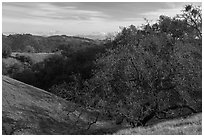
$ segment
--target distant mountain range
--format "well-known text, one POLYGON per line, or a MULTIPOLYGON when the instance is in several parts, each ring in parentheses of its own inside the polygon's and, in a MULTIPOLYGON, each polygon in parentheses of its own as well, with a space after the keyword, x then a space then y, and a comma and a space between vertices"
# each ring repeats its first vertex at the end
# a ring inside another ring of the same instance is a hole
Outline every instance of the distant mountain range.
POLYGON ((88 38, 96 40, 103 40, 107 37, 107 33, 101 32, 95 32, 95 33, 80 35, 78 35, 76 36, 88 38))
MULTIPOLYGON (((74 38, 74 36, 79 37, 87 38, 95 40, 104 40, 106 38, 107 34, 108 33, 102 32, 95 32, 87 34, 83 34, 73 35, 74 38)), ((37 32, 32 34, 32 35, 36 35, 40 36, 47 37, 55 35, 63 35, 63 32, 57 31, 51 31, 49 32, 37 32)), ((7 36, 10 35, 15 35, 20 33, 10 32, 4 32, 3 34, 7 36)))

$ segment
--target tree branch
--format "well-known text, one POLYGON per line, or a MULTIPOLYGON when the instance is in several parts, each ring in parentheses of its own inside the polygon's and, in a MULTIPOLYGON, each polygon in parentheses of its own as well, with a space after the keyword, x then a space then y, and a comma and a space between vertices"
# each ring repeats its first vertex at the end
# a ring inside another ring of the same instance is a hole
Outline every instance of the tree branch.
POLYGON ((170 110, 174 110, 180 108, 186 108, 190 109, 193 113, 197 113, 197 111, 191 107, 187 105, 183 104, 181 105, 177 105, 171 106, 167 108, 160 111, 156 110, 152 110, 148 115, 143 118, 139 120, 138 119, 137 126, 145 126, 147 122, 153 118, 154 117, 156 117, 160 119, 166 119, 166 117, 164 118, 159 117, 158 115, 159 113, 168 114, 166 113, 170 110))
POLYGON ((99 113, 98 113, 94 121, 93 121, 89 123, 88 122, 88 126, 86 130, 89 130, 91 126, 97 122, 99 117, 99 113))

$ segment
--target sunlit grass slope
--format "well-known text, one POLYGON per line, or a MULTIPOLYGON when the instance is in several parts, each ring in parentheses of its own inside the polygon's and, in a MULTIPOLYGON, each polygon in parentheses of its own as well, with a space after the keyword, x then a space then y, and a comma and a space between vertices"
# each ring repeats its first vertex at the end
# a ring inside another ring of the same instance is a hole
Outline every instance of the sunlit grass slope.
POLYGON ((199 114, 193 115, 186 118, 181 118, 167 121, 159 123, 155 125, 149 127, 145 127, 121 130, 116 133, 118 135, 201 135, 202 133, 202 115, 200 112, 199 114))

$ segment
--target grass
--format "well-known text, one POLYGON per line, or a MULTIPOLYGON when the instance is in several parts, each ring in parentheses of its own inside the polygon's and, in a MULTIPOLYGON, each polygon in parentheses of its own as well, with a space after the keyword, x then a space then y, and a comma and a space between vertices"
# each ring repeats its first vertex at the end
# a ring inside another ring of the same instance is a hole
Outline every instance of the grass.
POLYGON ((11 57, 7 58, 2 58, 2 62, 5 64, 7 65, 5 66, 11 66, 16 63, 21 63, 21 62, 13 58, 9 58, 11 57))
POLYGON ((88 124, 95 119, 95 114, 71 102, 69 102, 48 92, 13 79, 5 76, 2 76, 2 121, 3 119, 2 126, 3 134, 35 134, 54 135, 60 135, 67 134, 65 135, 78 134, 113 134, 122 127, 114 125, 108 121, 99 121, 91 126, 89 130, 87 130, 88 124), (80 113, 83 114, 79 117, 78 117, 80 113))
POLYGON ((16 54, 17 54, 30 57, 34 63, 42 62, 43 60, 56 53, 23 53, 13 52, 11 56, 14 56, 15 58, 16 54))
POLYGON ((201 113, 189 117, 187 118, 183 118, 171 120, 159 123, 155 125, 148 127, 142 127, 130 129, 121 130, 114 134, 119 135, 201 135, 202 133, 202 115, 201 113))
MULTIPOLYGON (((3 134, 76 134, 79 130, 77 126, 75 128, 73 125, 74 121, 67 116, 68 111, 76 104, 74 104, 66 101, 54 95, 40 89, 28 85, 13 79, 3 76, 2 91, 2 117, 3 123, 2 121, 3 134)), ((84 123, 83 121, 79 121, 79 123, 84 123)))
POLYGON ((13 57, 17 56, 15 55, 17 54, 30 57, 34 64, 37 63, 44 61, 47 57, 48 58, 54 54, 56 53, 22 53, 14 52, 10 55, 12 56, 7 58, 2 58, 2 62, 8 67, 9 67, 17 63, 17 64, 21 64, 23 63, 13 57))

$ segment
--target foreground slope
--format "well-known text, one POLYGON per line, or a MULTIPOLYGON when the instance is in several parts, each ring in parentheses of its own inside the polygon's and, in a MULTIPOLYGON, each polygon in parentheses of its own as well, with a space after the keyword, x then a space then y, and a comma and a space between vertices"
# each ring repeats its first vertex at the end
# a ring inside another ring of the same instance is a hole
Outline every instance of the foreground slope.
POLYGON ((114 121, 104 121, 102 117, 95 111, 83 108, 73 103, 64 100, 52 94, 45 91, 10 78, 3 75, 2 79, 3 83, 2 84, 2 134, 38 134, 45 135, 55 134, 59 135, 68 134, 202 134, 202 114, 197 114, 193 116, 186 118, 182 119, 182 118, 159 123, 152 126, 140 128, 141 127, 130 129, 124 129, 130 126, 115 125, 114 121), (98 118, 96 121, 96 116, 98 118))
POLYGON ((20 82, 16 80, 3 76, 2 81, 3 81, 2 86, 2 133, 5 134, 85 134, 82 132, 85 132, 87 127, 87 119, 85 110, 72 103, 66 101, 56 96, 45 91, 31 86, 20 82), (84 112, 79 119, 79 114, 83 111, 84 112))
POLYGON ((92 109, 86 109, 75 104, 67 101, 50 93, 43 90, 26 84, 8 77, 2 75, 2 134, 26 134, 49 135, 56 134, 54 135, 83 134, 113 134, 124 127, 120 125, 115 125, 115 123, 111 121, 106 121, 102 118, 105 117, 97 111, 92 109))

